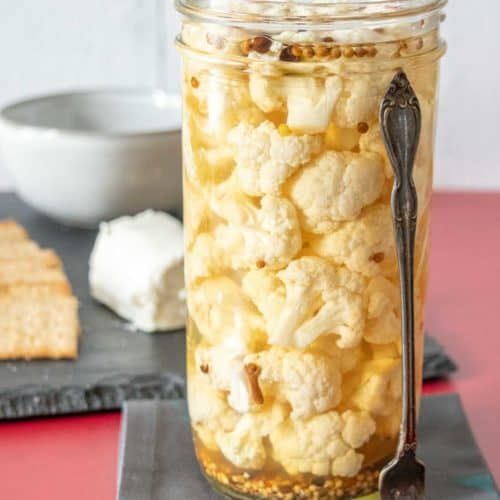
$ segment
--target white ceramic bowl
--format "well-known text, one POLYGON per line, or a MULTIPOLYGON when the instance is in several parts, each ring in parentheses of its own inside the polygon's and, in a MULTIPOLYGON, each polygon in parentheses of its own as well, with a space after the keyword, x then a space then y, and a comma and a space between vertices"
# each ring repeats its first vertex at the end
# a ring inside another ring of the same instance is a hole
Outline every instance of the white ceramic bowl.
POLYGON ((151 208, 180 213, 182 203, 181 174, 181 101, 179 96, 140 90, 114 90, 67 93, 36 98, 8 106, 0 112, 0 145, 4 163, 12 174, 20 197, 37 210, 65 224, 92 228, 101 221, 151 208))

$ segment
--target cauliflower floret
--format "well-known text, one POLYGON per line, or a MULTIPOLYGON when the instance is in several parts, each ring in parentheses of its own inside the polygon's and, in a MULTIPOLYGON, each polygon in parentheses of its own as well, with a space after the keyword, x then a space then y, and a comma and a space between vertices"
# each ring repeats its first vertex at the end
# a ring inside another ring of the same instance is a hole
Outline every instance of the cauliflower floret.
POLYGON ((229 133, 228 140, 233 149, 236 165, 236 171, 242 190, 252 196, 261 196, 265 194, 279 194, 282 184, 301 166, 309 162, 311 158, 321 151, 322 143, 320 136, 302 136, 290 135, 282 136, 272 122, 266 121, 256 128, 244 121, 229 133))
POLYGON ((225 277, 215 277, 203 281, 192 287, 188 294, 188 306, 189 312, 200 334, 211 344, 219 344, 229 337, 237 337, 248 343, 253 339, 257 339, 260 334, 262 326, 262 320, 252 304, 234 281, 225 277))
POLYGON ((342 348, 356 347, 360 343, 364 324, 363 301, 361 295, 363 284, 362 278, 344 268, 336 268, 323 259, 316 257, 303 257, 291 262, 287 268, 279 272, 273 277, 268 270, 259 270, 248 273, 243 280, 243 289, 265 317, 270 344, 292 347, 304 348, 323 335, 335 334, 339 336, 336 344, 342 348), (271 286, 275 287, 275 292, 269 296, 263 292, 271 286))
POLYGON ((219 216, 228 221, 228 225, 221 225, 216 228, 215 235, 216 241, 223 254, 227 255, 230 260, 232 269, 246 269, 253 268, 257 265, 277 269, 283 268, 292 260, 302 247, 302 239, 297 215, 294 206, 287 199, 271 195, 267 195, 261 198, 259 208, 249 199, 245 197, 235 197, 231 195, 212 204, 213 209, 219 216))
POLYGON ((327 234, 338 226, 338 222, 355 219, 364 207, 373 203, 381 196, 384 183, 383 162, 377 154, 370 153, 366 154, 340 153, 329 151, 318 158, 312 163, 298 172, 291 180, 289 187, 290 197, 298 209, 303 226, 308 231, 320 234, 327 234))
POLYGON ((230 176, 234 169, 234 160, 232 152, 228 147, 220 146, 220 141, 215 141, 212 145, 206 141, 210 136, 203 128, 203 124, 200 117, 197 121, 192 115, 188 115, 183 128, 183 164, 187 180, 194 186, 200 190, 206 190, 208 186, 213 186, 225 181, 230 176))
POLYGON ((206 232, 198 235, 194 241, 193 246, 186 252, 186 281, 188 285, 193 284, 196 280, 220 274, 223 270, 227 268, 228 262, 228 258, 217 245, 214 236, 210 233, 206 232))
POLYGON ((331 260, 338 265, 344 265, 352 271, 371 277, 383 273, 394 273, 397 265, 396 260, 392 221, 390 207, 382 204, 377 204, 366 209, 361 217, 354 221, 345 222, 338 230, 330 234, 314 239, 310 242, 310 247, 317 255, 331 260))
POLYGON ((275 111, 287 112, 287 125, 293 132, 315 134, 324 132, 328 126, 334 108, 341 94, 343 86, 341 77, 332 76, 323 80, 318 78, 297 76, 274 78, 269 78, 254 73, 250 77, 249 89, 252 99, 261 110, 267 113, 275 111))
POLYGON ((317 414, 328 411, 337 406, 341 399, 341 373, 330 361, 327 357, 312 353, 288 350, 278 347, 274 347, 269 350, 255 354, 251 354, 245 357, 245 364, 255 364, 260 368, 259 383, 265 398, 269 396, 289 402, 292 408, 291 417, 295 419, 306 419, 317 414))
POLYGON ((365 358, 364 350, 362 345, 352 348, 340 348, 331 336, 322 336, 310 345, 308 349, 310 352, 319 353, 329 358, 329 362, 335 366, 343 374, 349 372, 359 366, 365 358))
POLYGON ((394 404, 400 403, 402 389, 401 386, 401 360, 388 358, 374 360, 364 364, 358 386, 358 388, 351 397, 351 401, 356 407, 369 413, 373 416, 390 416, 394 408, 394 404))
POLYGON ((215 439, 223 455, 234 465, 241 468, 253 470, 261 469, 264 465, 267 459, 267 453, 264 440, 276 427, 284 421, 286 414, 282 405, 276 404, 255 414, 249 413, 241 417, 233 430, 229 432, 218 432, 215 439))
POLYGON ((364 459, 363 455, 357 453, 353 450, 350 450, 343 456, 335 459, 332 464, 332 475, 342 477, 354 477, 361 468, 364 459))
POLYGON ((314 78, 302 78, 300 82, 292 82, 293 87, 291 87, 288 93, 287 107, 288 111, 287 124, 292 131, 312 134, 319 133, 323 133, 327 128, 329 124, 333 110, 342 92, 343 85, 340 77, 336 76, 332 76, 325 79, 324 84, 320 79, 314 78))
POLYGON ((227 401, 232 408, 241 413, 245 413, 250 411, 252 401, 245 374, 244 357, 249 354, 248 343, 243 339, 237 335, 225 338, 222 343, 215 346, 210 346, 202 345, 198 346, 195 352, 195 361, 197 366, 205 376, 209 378, 213 386, 219 390, 224 391, 228 393, 227 401))
POLYGON ((190 375, 188 385, 188 394, 189 410, 191 421, 195 424, 204 423, 214 430, 220 428, 227 431, 232 430, 236 424, 238 416, 227 404, 222 392, 213 387, 205 377, 196 373, 190 375))
POLYGON ((392 167, 389 161, 386 148, 383 140, 379 122, 371 125, 368 131, 360 136, 359 144, 361 153, 377 153, 383 160, 385 177, 388 179, 392 179, 394 175, 392 167))
POLYGON ((378 276, 373 279, 368 286, 366 291, 368 302, 368 307, 367 320, 364 337, 369 342, 375 344, 389 344, 397 341, 400 335, 400 327, 401 323, 400 314, 400 293, 398 287, 382 276, 378 276))
POLYGON ((262 437, 252 421, 241 419, 234 430, 228 433, 218 433, 216 436, 216 441, 223 455, 233 464, 238 467, 253 470, 261 469, 265 463, 267 458, 267 454, 262 437))
POLYGON ((194 428, 198 436, 204 444, 210 449, 217 450, 217 444, 215 440, 215 433, 222 431, 232 431, 238 421, 238 414, 229 407, 222 392, 216 389, 201 375, 195 373, 190 375, 188 383, 188 398, 190 418, 194 428))
POLYGON ((285 469, 289 474, 310 473, 317 475, 326 475, 331 474, 344 477, 354 477, 361 468, 364 456, 355 452, 355 447, 351 447, 342 437, 347 421, 349 429, 345 435, 355 444, 364 443, 369 439, 375 430, 375 425, 372 419, 364 414, 359 417, 349 411, 345 417, 335 412, 328 412, 305 421, 299 420, 288 420, 278 426, 270 436, 274 459, 282 464, 285 469))
POLYGON ((193 186, 187 179, 184 184, 184 192, 185 198, 190 201, 184 205, 184 226, 186 245, 188 249, 193 245, 198 234, 204 231, 209 227, 210 221, 209 207, 201 192, 193 186))
POLYGON ((376 428, 375 422, 373 420, 367 413, 361 412, 355 412, 350 410, 342 413, 342 418, 344 422, 344 427, 342 431, 342 438, 348 445, 355 449, 359 448, 364 445, 375 432, 376 428))
POLYGON ((205 146, 216 147, 225 143, 229 131, 242 121, 257 125, 265 120, 265 115, 252 101, 248 87, 232 80, 219 70, 212 68, 208 70, 195 65, 190 65, 186 70, 186 77, 190 80, 186 87, 186 100, 190 111, 189 115, 196 123, 197 136, 199 135, 205 146))
POLYGON ((345 128, 355 128, 360 122, 369 123, 376 117, 382 97, 389 86, 389 77, 380 78, 380 76, 368 76, 356 75, 356 78, 344 79, 344 90, 334 110, 333 120, 338 127, 345 128))
POLYGON ((275 78, 261 75, 255 72, 250 75, 249 84, 249 89, 251 97, 254 102, 263 112, 268 113, 275 111, 285 111, 286 103, 284 87, 286 85, 283 77, 275 78))

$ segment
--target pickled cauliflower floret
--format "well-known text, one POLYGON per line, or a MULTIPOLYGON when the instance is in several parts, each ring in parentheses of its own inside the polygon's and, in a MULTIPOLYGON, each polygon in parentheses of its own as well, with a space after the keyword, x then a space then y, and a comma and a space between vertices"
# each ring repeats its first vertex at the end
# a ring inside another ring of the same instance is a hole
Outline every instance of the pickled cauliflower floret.
POLYGON ((234 169, 234 161, 232 153, 230 149, 219 144, 213 145, 208 145, 200 140, 205 136, 198 130, 199 126, 191 117, 183 128, 183 160, 184 170, 187 180, 201 192, 211 186, 215 186, 225 181, 232 173, 234 169))
POLYGON ((317 254, 332 261, 338 265, 344 265, 353 272, 361 273, 366 276, 375 276, 382 273, 389 272, 393 273, 396 269, 396 263, 395 248, 390 207, 382 204, 377 204, 367 208, 357 220, 346 222, 337 230, 325 236, 316 238, 310 242, 311 249, 317 254))
POLYGON ((219 427, 225 430, 232 430, 237 422, 238 416, 236 412, 229 408, 225 400, 222 392, 217 390, 201 375, 191 374, 188 385, 189 400, 189 409, 190 417, 193 423, 204 423, 215 429, 219 427))
POLYGON ((361 468, 364 457, 355 450, 364 444, 373 434, 375 430, 375 423, 367 414, 363 413, 358 416, 353 412, 347 412, 343 415, 332 411, 312 418, 308 420, 287 420, 276 428, 270 435, 274 459, 282 464, 285 469, 289 474, 310 473, 317 475, 325 475, 332 474, 336 476, 349 477, 355 476, 361 468), (343 433, 349 441, 344 440, 343 433))
POLYGON ((290 198, 298 209, 304 229, 311 232, 322 234, 328 233, 337 227, 338 222, 355 219, 364 207, 373 203, 381 196, 384 183, 383 163, 379 155, 371 153, 365 154, 342 153, 328 151, 297 173, 290 181, 289 190, 290 198))
POLYGON ((186 197, 189 197, 190 203, 185 204, 184 209, 184 221, 185 243, 187 248, 190 248, 193 244, 198 234, 202 232, 209 226, 210 220, 210 215, 207 203, 200 191, 196 189, 193 185, 186 181, 183 188, 186 197))
POLYGON ((351 397, 350 401, 358 408, 369 413, 374 416, 389 416, 393 411, 395 403, 400 404, 402 390, 401 383, 401 360, 399 358, 393 358, 379 359, 368 362, 363 365, 359 382, 357 388, 351 397))
POLYGON ((186 257, 186 282, 189 285, 199 279, 217 275, 224 271, 228 265, 228 256, 218 247, 213 235, 207 231, 198 235, 194 241, 193 245, 187 250, 186 257))
POLYGON ((249 88, 251 97, 257 106, 264 112, 287 111, 287 124, 290 129, 298 133, 316 134, 324 132, 328 126, 334 108, 341 94, 343 86, 341 77, 333 76, 324 79, 299 76, 276 78, 270 78, 255 73, 250 76, 249 88))
POLYGON ((278 78, 274 78, 270 76, 264 76, 257 73, 251 73, 249 81, 249 89, 251 97, 254 102, 263 112, 268 113, 279 110, 280 111, 285 111, 286 103, 284 87, 286 86, 286 80, 282 77, 278 78))
POLYGON ((265 317, 270 345, 276 345, 301 348, 306 347, 323 335, 338 335, 337 345, 342 348, 356 347, 361 341, 364 323, 363 300, 361 296, 363 281, 360 277, 344 268, 336 268, 325 260, 317 257, 304 257, 291 262, 287 268, 273 275, 266 269, 249 272, 243 279, 243 289, 265 317), (276 290, 271 295, 265 292, 271 289, 276 290))
POLYGON ((280 424, 284 421, 286 414, 282 405, 276 404, 258 413, 248 413, 242 416, 232 431, 228 432, 217 432, 215 438, 220 450, 227 460, 236 466, 245 469, 256 470, 262 468, 267 459, 267 451, 265 446, 264 439, 280 424))
POLYGON ((259 108, 252 101, 248 87, 240 82, 230 81, 217 69, 213 68, 209 70, 200 66, 188 64, 185 73, 190 82, 186 87, 186 97, 193 134, 206 146, 215 147, 225 142, 228 132, 239 123, 244 121, 256 125, 265 120, 265 116, 259 108))
POLYGON ((289 402, 292 408, 291 417, 295 419, 306 419, 317 414, 328 411, 336 407, 341 399, 341 373, 330 361, 327 357, 311 353, 285 349, 278 347, 274 347, 267 351, 249 355, 245 357, 245 364, 255 364, 260 368, 259 383, 265 398, 270 397, 289 402))
POLYGON ((400 327, 401 323, 400 314, 400 293, 398 287, 388 280, 381 276, 377 276, 369 283, 366 292, 368 299, 368 306, 367 319, 364 337, 368 342, 375 344, 388 344, 397 341, 400 335, 400 327))
POLYGON ((345 455, 334 460, 332 467, 332 473, 334 476, 347 477, 351 477, 357 474, 357 472, 361 469, 364 457, 361 454, 357 453, 353 450, 349 450, 345 455))
POLYGON ((328 126, 331 118, 332 112, 341 94, 343 86, 341 77, 333 76, 325 79, 323 84, 322 80, 314 78, 301 78, 299 82, 291 82, 292 86, 288 93, 287 106, 287 125, 295 132, 299 132, 312 134, 324 132, 328 126))
POLYGON ((195 373, 190 375, 188 385, 188 397, 190 418, 194 428, 198 436, 205 445, 210 449, 217 450, 217 444, 215 441, 215 436, 216 432, 233 430, 239 418, 238 414, 228 406, 223 393, 215 388, 207 379, 195 373))
POLYGON ((344 80, 344 88, 335 108, 333 116, 333 120, 338 127, 345 128, 354 128, 360 123, 370 123, 377 115, 382 97, 388 88, 390 78, 380 78, 380 76, 366 76, 358 75, 354 78, 344 80))
POLYGON ((283 183, 301 166, 307 163, 321 151, 322 139, 318 136, 302 135, 281 135, 275 125, 269 120, 256 127, 244 122, 229 132, 228 141, 232 147, 236 163, 236 171, 241 188, 246 193, 252 196, 261 196, 267 194, 279 194, 283 183))
POLYGON ((266 462, 267 454, 262 437, 252 421, 248 420, 240 419, 234 431, 227 433, 218 433, 216 437, 216 441, 222 453, 230 462, 238 467, 248 469, 261 469, 266 462))
POLYGON ((233 338, 237 337, 248 343, 257 338, 262 323, 261 318, 250 301, 234 281, 226 277, 215 277, 203 281, 190 290, 188 296, 188 306, 189 312, 201 336, 211 344, 219 344, 229 337, 233 338))
POLYGON ((361 135, 359 141, 359 145, 361 153, 376 153, 383 159, 384 165, 384 172, 387 179, 393 178, 394 172, 392 167, 388 159, 387 152, 382 136, 380 125, 377 123, 376 125, 372 125, 366 133, 361 135))
POLYGON ((222 343, 215 346, 199 345, 195 352, 195 359, 196 365, 205 376, 210 379, 213 386, 219 390, 224 391, 228 393, 227 400, 229 405, 238 412, 243 413, 250 411, 252 402, 250 392, 245 374, 244 358, 249 352, 248 343, 236 334, 236 335, 225 338, 222 343))
POLYGON ((215 202, 213 207, 220 217, 227 220, 227 224, 218 226, 215 231, 215 236, 218 246, 229 259, 233 269, 249 269, 257 265, 277 269, 284 267, 292 260, 302 247, 302 239, 297 215, 293 204, 285 198, 271 195, 267 195, 262 198, 258 207, 253 201, 246 197, 237 198, 230 195, 224 199, 215 202))
POLYGON ((309 352, 318 353, 329 358, 329 362, 332 364, 343 374, 355 369, 363 362, 365 357, 364 350, 362 345, 352 348, 340 348, 331 336, 322 336, 312 343, 308 348, 309 352))
POLYGON ((344 427, 342 431, 342 437, 346 443, 354 449, 359 448, 364 445, 375 432, 376 428, 375 423, 371 417, 367 413, 361 412, 355 412, 350 410, 342 413, 342 418, 344 422, 344 427))

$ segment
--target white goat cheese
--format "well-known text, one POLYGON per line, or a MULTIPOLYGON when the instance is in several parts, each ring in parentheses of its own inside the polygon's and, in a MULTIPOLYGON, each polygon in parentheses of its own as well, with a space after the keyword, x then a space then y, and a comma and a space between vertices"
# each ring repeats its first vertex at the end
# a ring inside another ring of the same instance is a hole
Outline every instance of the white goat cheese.
POLYGON ((137 329, 148 332, 181 328, 185 323, 185 307, 183 265, 183 227, 179 221, 166 213, 147 211, 133 217, 127 216, 106 223, 102 223, 90 259, 89 281, 92 296, 132 323, 137 329))

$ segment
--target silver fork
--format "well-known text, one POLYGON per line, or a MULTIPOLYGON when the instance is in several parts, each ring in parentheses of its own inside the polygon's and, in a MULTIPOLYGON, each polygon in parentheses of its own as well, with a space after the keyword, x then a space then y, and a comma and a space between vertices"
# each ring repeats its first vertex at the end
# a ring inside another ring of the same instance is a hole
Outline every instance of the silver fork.
POLYGON ((421 113, 419 103, 406 75, 403 71, 399 71, 395 76, 385 97, 382 102, 380 113, 380 121, 385 144, 395 175, 395 181, 392 196, 392 210, 400 274, 402 310, 403 406, 400 434, 396 457, 383 469, 380 476, 379 485, 382 500, 406 499, 417 500, 425 500, 425 467, 416 457, 417 440, 416 431, 415 358, 414 305, 414 260, 418 205, 417 196, 412 175, 421 129, 421 113))

